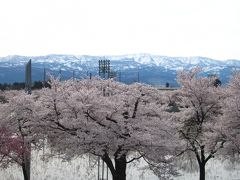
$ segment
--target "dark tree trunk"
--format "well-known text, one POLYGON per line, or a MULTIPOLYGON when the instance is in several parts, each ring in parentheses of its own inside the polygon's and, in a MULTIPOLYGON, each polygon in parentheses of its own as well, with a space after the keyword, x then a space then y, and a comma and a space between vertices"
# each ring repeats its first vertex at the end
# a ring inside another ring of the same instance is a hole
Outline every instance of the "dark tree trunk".
POLYGON ((119 155, 119 157, 117 156, 116 155, 114 159, 115 163, 115 167, 114 167, 111 159, 106 152, 102 157, 103 160, 107 165, 110 170, 112 175, 112 179, 115 180, 126 180, 126 169, 127 165, 126 156, 125 154, 119 155))
POLYGON ((21 166, 22 166, 22 170, 24 178, 24 180, 30 180, 30 177, 28 175, 28 171, 27 171, 25 163, 22 163, 21 166))
POLYGON ((31 160, 31 148, 30 143, 27 143, 26 145, 27 147, 25 151, 23 152, 22 163, 22 165, 21 163, 24 179, 25 180, 30 180, 30 176, 31 160))
POLYGON ((200 179, 201 180, 205 180, 205 163, 200 163, 199 165, 200 179))
POLYGON ((126 159, 126 155, 122 155, 121 157, 117 158, 115 158, 115 173, 113 175, 113 180, 126 180, 126 164, 127 166, 126 159))
POLYGON ((201 153, 199 155, 196 151, 197 161, 198 159, 199 171, 199 179, 201 180, 205 180, 205 166, 208 160, 212 158, 213 156, 210 154, 206 159, 205 154, 205 147, 203 144, 200 148, 201 152, 200 150, 201 153))

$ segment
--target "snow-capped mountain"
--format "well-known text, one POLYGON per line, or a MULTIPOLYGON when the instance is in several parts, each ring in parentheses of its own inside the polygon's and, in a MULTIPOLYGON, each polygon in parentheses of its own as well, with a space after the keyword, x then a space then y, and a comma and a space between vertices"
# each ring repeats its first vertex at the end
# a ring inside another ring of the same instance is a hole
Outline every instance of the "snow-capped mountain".
POLYGON ((197 66, 202 67, 205 73, 219 76, 223 83, 227 81, 232 71, 240 68, 240 61, 236 60, 229 60, 223 61, 215 60, 203 57, 175 57, 161 56, 146 54, 135 54, 116 56, 103 56, 105 57, 82 55, 83 56, 67 55, 56 55, 52 55, 28 57, 24 56, 9 56, 0 58, 0 83, 19 82, 23 82, 24 80, 25 65, 29 59, 32 59, 33 75, 33 80, 43 80, 43 69, 45 68, 49 73, 57 75, 61 69, 62 78, 65 79, 72 77, 74 73, 75 78, 83 78, 89 76, 89 74, 96 75, 98 74, 98 60, 105 59, 109 59, 111 62, 111 69, 117 73, 118 80, 129 83, 138 81, 155 85, 163 85, 168 82, 173 86, 178 86, 175 80, 177 71, 183 69, 190 69, 197 66))

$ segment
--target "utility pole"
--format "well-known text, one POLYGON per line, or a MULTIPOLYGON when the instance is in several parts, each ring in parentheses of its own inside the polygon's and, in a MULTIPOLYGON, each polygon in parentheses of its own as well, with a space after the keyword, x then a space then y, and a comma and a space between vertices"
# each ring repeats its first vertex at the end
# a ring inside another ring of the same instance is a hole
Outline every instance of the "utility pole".
MULTIPOLYGON (((26 141, 25 139, 25 135, 21 133, 21 134, 23 138, 23 144, 24 148, 23 157, 22 162, 23 160, 22 166, 24 177, 25 180, 30 180, 31 158, 31 143, 26 141)), ((31 58, 26 65, 25 70, 25 90, 27 94, 31 94, 32 82, 32 71, 31 58)))
POLYGON ((45 87, 46 83, 46 68, 44 66, 43 77, 43 87, 45 87))
POLYGON ((75 70, 73 70, 72 77, 74 80, 75 76, 75 70))
POLYGON ((100 180, 100 157, 98 157, 98 180, 100 180))
POLYGON ((62 79, 62 71, 60 67, 59 72, 59 76, 61 82, 62 79))
POLYGON ((140 80, 139 73, 139 68, 138 66, 137 77, 137 81, 139 84, 140 80))
POLYGON ((121 71, 119 71, 119 82, 121 82, 121 71))
POLYGON ((108 167, 106 165, 107 170, 107 174, 106 177, 107 175, 106 180, 108 180, 108 167))
POLYGON ((44 66, 44 70, 43 74, 44 72, 43 77, 43 81, 45 84, 46 80, 46 70, 44 66))
POLYGON ((102 159, 102 180, 104 180, 104 161, 102 159))
POLYGON ((139 84, 139 72, 138 70, 137 77, 137 81, 139 84))
POLYGON ((31 70, 31 58, 26 65, 25 70, 25 89, 26 93, 31 94, 32 81, 31 70))

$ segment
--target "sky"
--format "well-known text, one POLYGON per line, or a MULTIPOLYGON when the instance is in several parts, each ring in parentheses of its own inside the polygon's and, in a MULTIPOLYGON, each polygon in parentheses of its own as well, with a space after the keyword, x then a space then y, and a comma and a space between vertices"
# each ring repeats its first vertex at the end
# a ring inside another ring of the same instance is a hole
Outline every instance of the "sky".
POLYGON ((177 56, 202 56, 220 60, 231 59, 240 59, 240 0, 0 0, 0 56, 15 55, 25 55, 32 56, 52 54, 96 55, 118 55, 138 53, 148 53, 156 55, 177 56))

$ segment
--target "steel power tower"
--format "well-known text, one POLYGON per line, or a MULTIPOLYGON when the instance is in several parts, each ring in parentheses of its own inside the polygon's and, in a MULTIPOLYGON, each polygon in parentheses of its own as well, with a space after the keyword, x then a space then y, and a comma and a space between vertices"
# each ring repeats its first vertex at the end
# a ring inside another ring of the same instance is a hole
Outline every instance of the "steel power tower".
POLYGON ((109 79, 110 77, 110 60, 105 59, 103 60, 99 60, 99 77, 103 78, 104 79, 109 79))

